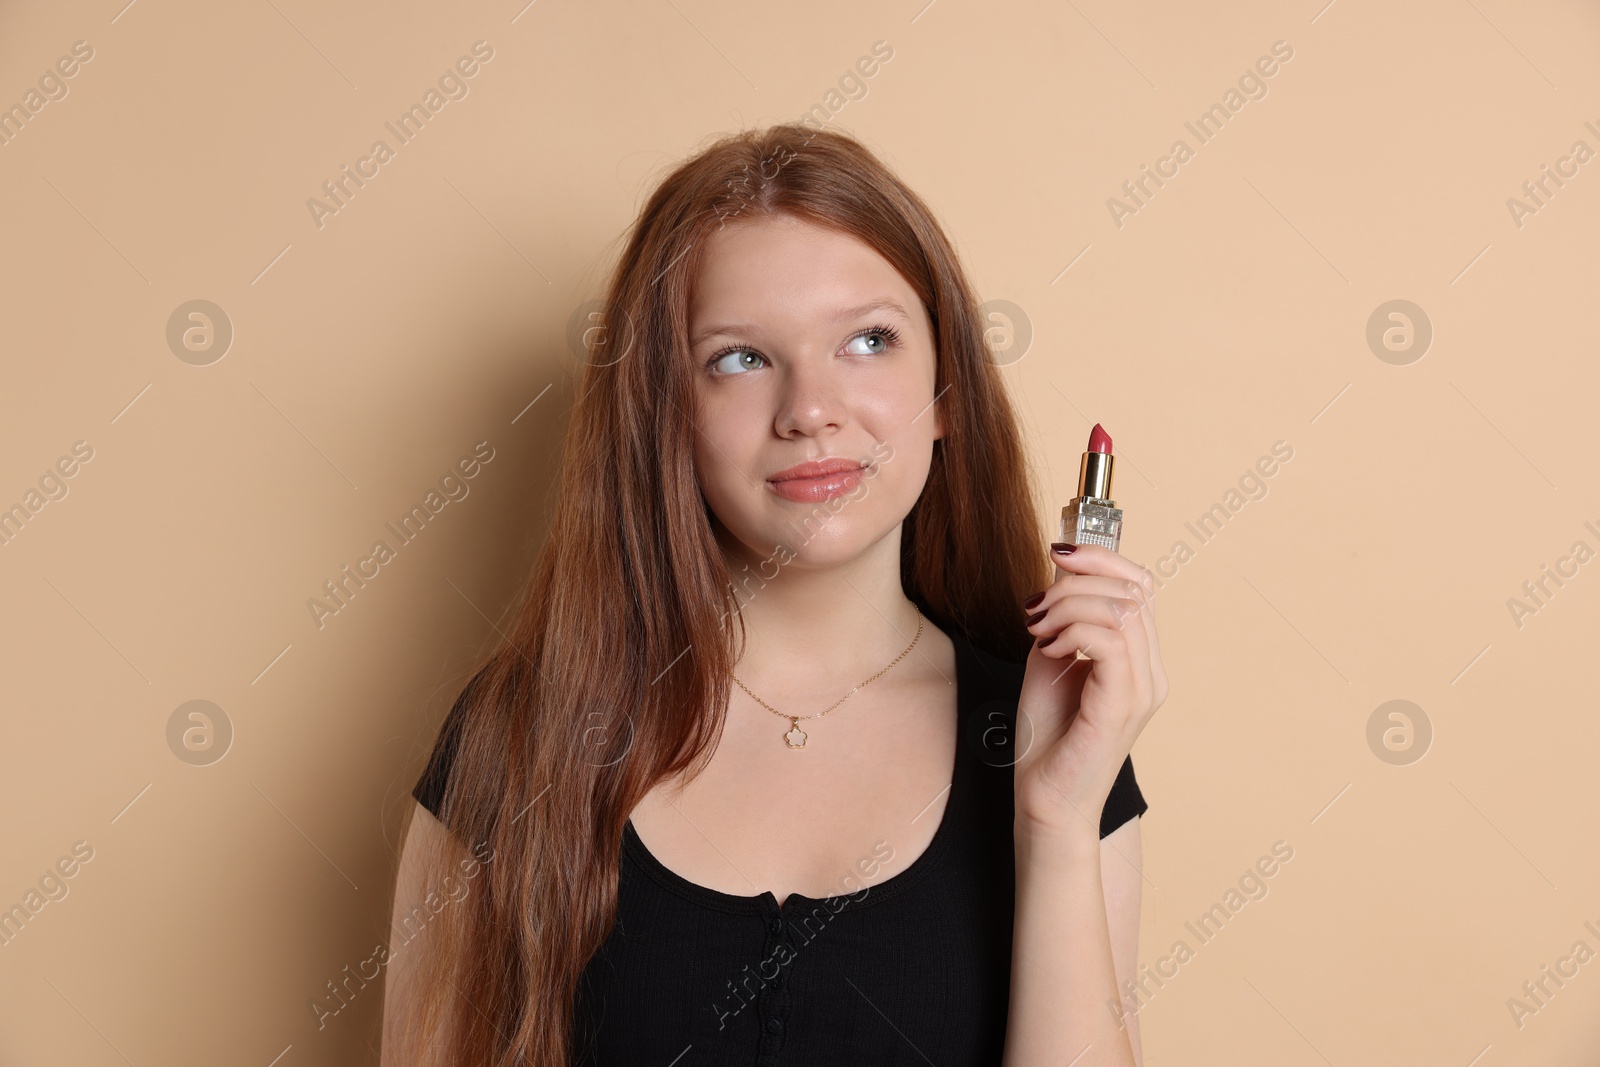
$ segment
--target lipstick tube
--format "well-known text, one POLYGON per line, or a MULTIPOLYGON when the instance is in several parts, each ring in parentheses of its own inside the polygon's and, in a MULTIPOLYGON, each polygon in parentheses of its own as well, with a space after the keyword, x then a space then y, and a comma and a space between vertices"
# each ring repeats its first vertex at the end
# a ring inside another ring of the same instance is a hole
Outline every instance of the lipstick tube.
POLYGON ((1088 448, 1081 458, 1076 495, 1062 510, 1058 540, 1072 545, 1097 544, 1118 552, 1124 515, 1111 497, 1114 462, 1111 439, 1097 422, 1091 433, 1088 448))

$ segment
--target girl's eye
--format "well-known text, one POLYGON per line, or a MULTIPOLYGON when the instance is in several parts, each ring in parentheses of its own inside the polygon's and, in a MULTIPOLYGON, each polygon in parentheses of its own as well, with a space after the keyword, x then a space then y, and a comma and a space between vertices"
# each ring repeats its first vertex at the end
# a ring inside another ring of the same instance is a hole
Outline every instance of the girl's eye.
POLYGON ((887 351, 897 345, 899 341, 899 334, 893 327, 884 325, 870 328, 852 338, 850 344, 859 341, 874 341, 879 346, 861 354, 879 354, 887 351))
MULTIPOLYGON (((764 365, 765 357, 750 349, 733 346, 724 349, 709 357, 706 367, 716 373, 725 374, 736 374, 747 369, 756 369, 746 359, 760 360, 764 365), (732 360, 727 365, 719 367, 723 362, 732 360)), ((898 331, 893 326, 879 325, 862 331, 850 339, 847 345, 862 342, 868 342, 867 350, 850 353, 860 355, 872 355, 884 353, 898 345, 900 339, 898 331)))
POLYGON ((743 357, 749 357, 765 361, 763 357, 749 349, 737 348, 731 348, 712 356, 708 361, 708 367, 719 373, 728 374, 740 373, 738 369, 718 368, 718 364, 730 359, 735 360, 735 366, 743 368, 747 366, 743 361, 743 357))

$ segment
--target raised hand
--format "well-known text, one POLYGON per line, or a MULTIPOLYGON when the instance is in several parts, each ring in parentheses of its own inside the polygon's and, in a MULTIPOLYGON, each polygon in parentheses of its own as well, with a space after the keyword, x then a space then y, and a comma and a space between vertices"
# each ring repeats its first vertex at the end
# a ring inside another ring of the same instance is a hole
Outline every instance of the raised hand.
POLYGON ((1147 569, 1100 545, 1052 545, 1052 559, 1061 574, 1050 586, 1023 605, 1030 612, 1027 629, 1038 638, 1028 657, 1019 701, 1018 730, 1026 749, 1015 765, 1016 814, 1020 824, 1039 831, 1082 830, 1085 819, 1098 831, 1099 817, 1117 775, 1136 738, 1168 694, 1168 682, 1160 656, 1152 604, 1155 582, 1147 569))

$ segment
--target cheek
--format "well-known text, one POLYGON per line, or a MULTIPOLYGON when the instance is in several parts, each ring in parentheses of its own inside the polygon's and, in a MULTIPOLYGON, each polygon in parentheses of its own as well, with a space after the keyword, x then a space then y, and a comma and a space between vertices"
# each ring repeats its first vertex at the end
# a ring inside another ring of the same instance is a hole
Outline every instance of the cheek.
POLYGON ((733 405, 702 402, 696 415, 694 456, 697 474, 702 492, 714 511, 720 512, 727 503, 739 499, 741 487, 748 492, 750 478, 744 473, 756 465, 752 453, 759 443, 749 405, 733 405))
POLYGON ((856 396, 856 413, 875 439, 889 441, 897 451, 904 449, 915 452, 926 449, 934 439, 938 428, 932 403, 932 391, 925 381, 892 382, 887 388, 856 396))
POLYGON ((720 396, 712 398, 701 397, 694 418, 695 448, 700 469, 718 478, 737 477, 737 471, 746 468, 761 440, 762 423, 756 404, 746 401, 742 403, 735 397, 720 396))
POLYGON ((697 433, 694 459, 697 478, 702 493, 710 504, 716 505, 723 494, 721 488, 732 474, 727 460, 702 433, 697 433))
MULTIPOLYGON (((934 408, 930 405, 931 393, 924 383, 916 383, 885 397, 862 414, 874 439, 887 444, 879 449, 886 458, 880 459, 879 475, 873 480, 873 491, 891 511, 908 512, 919 499, 926 484, 938 428, 934 408)), ((947 403, 950 397, 948 392, 944 399, 947 403)))
POLYGON ((919 441, 915 443, 896 442, 894 457, 881 465, 878 481, 884 483, 874 491, 880 494, 888 511, 900 517, 910 512, 920 498, 925 488, 931 463, 931 445, 919 441))

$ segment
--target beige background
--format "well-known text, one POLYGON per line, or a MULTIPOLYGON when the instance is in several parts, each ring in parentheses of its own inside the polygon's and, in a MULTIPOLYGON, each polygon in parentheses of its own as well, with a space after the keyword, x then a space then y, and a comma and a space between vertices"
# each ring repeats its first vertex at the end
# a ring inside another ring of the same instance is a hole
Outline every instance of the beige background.
POLYGON ((576 367, 566 336, 653 181, 715 133, 823 112, 870 144, 939 211, 985 299, 1013 301, 1032 344, 1000 346, 1055 508, 1067 500, 1091 422, 1114 434, 1127 556, 1152 565, 1188 541, 1157 602, 1174 692, 1134 750, 1148 812, 1141 962, 1154 966, 1183 938, 1195 952, 1141 1009, 1146 1064, 1592 1064, 1600 1050, 1600 960, 1591 960, 1519 1028, 1506 1002, 1581 941, 1599 953, 1600 861, 1595 854, 1595 645, 1600 563, 1589 561, 1519 627, 1506 602, 1581 542, 1600 550, 1592 364, 1600 161, 1591 161, 1519 226, 1506 202, 1581 141, 1600 151, 1599 10, 1580 2, 1234 3, 819 4, 753 7, 713 1, 321 5, 303 0, 97 2, 0 8, 0 104, 16 103, 80 39, 95 54, 0 152, 5 254, 0 257, 0 507, 20 502, 79 440, 94 453, 0 553, 5 652, 0 907, 15 905, 80 840, 94 855, 0 953, 0 1062, 303 1065, 375 1062, 382 989, 376 981, 320 1030, 308 1002, 384 939, 398 825, 437 723, 532 561, 576 367), (320 629, 305 604, 482 440, 495 456, 419 537, 320 629), (319 229, 305 204, 480 39, 495 53, 426 127, 319 229), (218 704, 235 730, 223 761, 192 767, 168 748, 168 718, 195 698, 218 704), (167 346, 168 317, 195 298, 221 306, 235 334, 223 359, 191 366, 167 346), (1424 759, 1392 766, 1368 747, 1367 721, 1389 699, 1414 701, 1434 731, 1424 759), (1396 366, 1367 345, 1368 317, 1394 298, 1420 305, 1435 331, 1423 358, 1396 366), (1280 840, 1295 854, 1207 945, 1186 929, 1280 840), (1185 129, 1280 40, 1294 53, 1207 144, 1185 129), (1294 456, 1203 546, 1187 528, 1281 440, 1294 456), (1119 228, 1106 202, 1182 137, 1195 155, 1119 228), (859 83, 846 74, 880 40, 894 55, 859 83))

